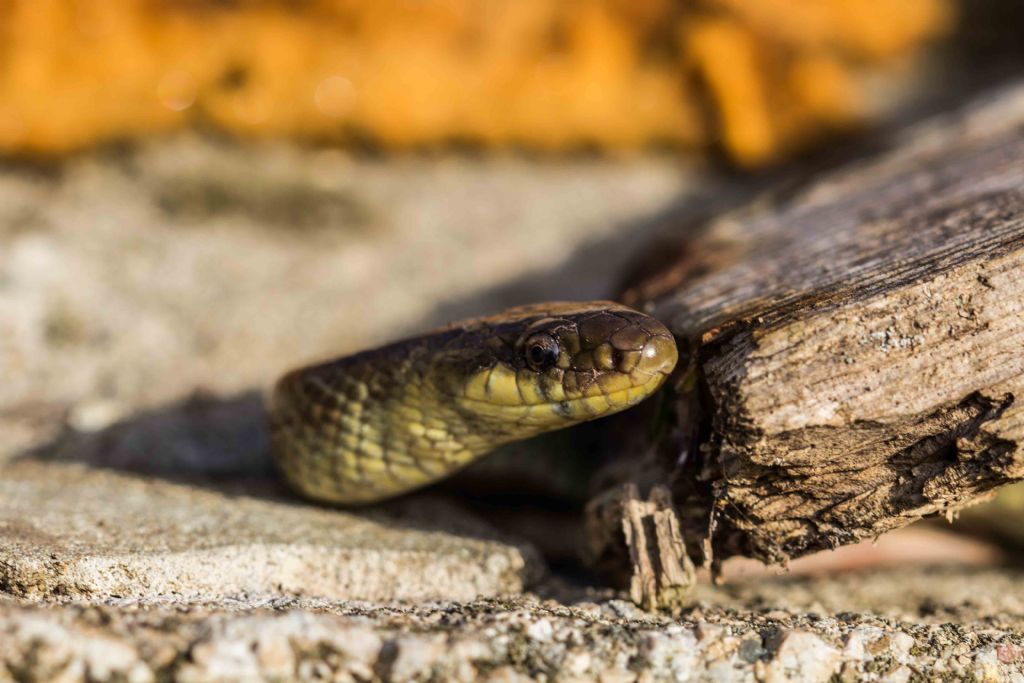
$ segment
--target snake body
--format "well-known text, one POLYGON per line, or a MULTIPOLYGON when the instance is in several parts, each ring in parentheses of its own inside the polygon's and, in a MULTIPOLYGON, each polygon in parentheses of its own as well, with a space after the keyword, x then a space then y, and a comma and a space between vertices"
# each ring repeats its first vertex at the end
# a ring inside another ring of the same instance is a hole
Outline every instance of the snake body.
POLYGON ((335 503, 362 504, 385 499, 439 480, 503 444, 621 411, 643 400, 661 386, 677 362, 677 350, 671 333, 657 320, 616 303, 599 301, 549 303, 510 309, 498 315, 467 320, 427 334, 287 373, 275 386, 269 405, 273 453, 279 468, 290 485, 306 497, 335 503))

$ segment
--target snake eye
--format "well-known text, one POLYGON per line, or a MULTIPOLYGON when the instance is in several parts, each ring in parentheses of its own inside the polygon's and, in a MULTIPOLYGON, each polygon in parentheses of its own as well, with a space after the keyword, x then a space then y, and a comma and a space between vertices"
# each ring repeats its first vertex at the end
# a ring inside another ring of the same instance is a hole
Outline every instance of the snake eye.
POLYGON ((560 352, 558 342, 552 337, 546 334, 536 334, 528 339, 526 343, 526 359, 531 368, 535 370, 541 370, 546 369, 552 366, 557 362, 560 352))

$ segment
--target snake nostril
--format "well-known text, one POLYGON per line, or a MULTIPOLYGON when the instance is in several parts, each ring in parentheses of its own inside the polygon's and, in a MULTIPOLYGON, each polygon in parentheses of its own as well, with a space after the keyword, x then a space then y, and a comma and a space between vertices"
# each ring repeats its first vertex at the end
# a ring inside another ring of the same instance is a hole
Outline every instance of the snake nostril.
POLYGON ((619 372, 626 373, 631 373, 637 366, 641 359, 642 352, 638 350, 632 350, 616 349, 616 367, 619 372))

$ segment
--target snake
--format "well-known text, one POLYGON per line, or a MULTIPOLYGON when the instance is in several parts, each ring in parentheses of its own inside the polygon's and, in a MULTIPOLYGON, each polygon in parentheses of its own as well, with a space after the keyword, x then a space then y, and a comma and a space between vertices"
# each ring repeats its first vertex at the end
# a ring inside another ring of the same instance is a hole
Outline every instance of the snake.
POLYGON ((427 486, 448 477, 505 444, 624 411, 655 393, 672 373, 679 355, 672 333, 655 318, 611 301, 541 303, 516 307, 494 315, 470 319, 384 346, 292 370, 275 383, 268 404, 272 454, 287 484, 303 496, 326 503, 356 505, 378 502, 427 486))

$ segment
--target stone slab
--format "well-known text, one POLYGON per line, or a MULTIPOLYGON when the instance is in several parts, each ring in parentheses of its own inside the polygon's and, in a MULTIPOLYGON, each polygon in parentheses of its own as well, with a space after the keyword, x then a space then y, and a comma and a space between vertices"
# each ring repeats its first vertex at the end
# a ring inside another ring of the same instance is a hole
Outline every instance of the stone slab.
POLYGON ((356 600, 463 600, 521 591, 543 573, 542 563, 532 547, 501 540, 495 531, 449 503, 434 499, 411 500, 384 510, 350 512, 313 506, 289 497, 271 481, 254 480, 230 486, 203 486, 91 468, 85 465, 22 461, 0 470, 0 593, 32 597, 93 599, 171 595, 187 599, 206 599, 257 593, 356 600))

